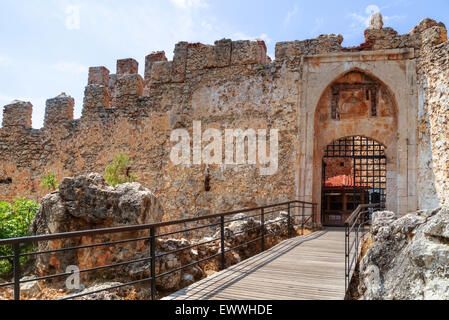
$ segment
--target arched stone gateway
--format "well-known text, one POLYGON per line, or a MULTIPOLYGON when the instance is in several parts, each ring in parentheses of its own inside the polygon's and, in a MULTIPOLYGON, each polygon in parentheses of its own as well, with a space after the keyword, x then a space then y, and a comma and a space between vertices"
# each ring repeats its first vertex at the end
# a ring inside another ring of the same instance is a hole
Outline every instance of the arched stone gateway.
MULTIPOLYGON (((386 189, 386 167, 389 163, 388 172, 395 174, 397 170, 396 162, 397 130, 397 109, 395 99, 388 87, 375 78, 358 69, 354 69, 341 76, 327 87, 319 100, 314 119, 316 135, 314 153, 314 161, 322 162, 321 192, 322 216, 321 223, 327 225, 342 225, 356 207, 360 204, 379 202, 385 207, 386 189), (346 176, 348 181, 334 181, 335 187, 325 187, 326 180, 332 177, 332 171, 338 170, 346 176), (379 199, 370 199, 378 195, 379 199), (382 180, 381 186, 376 184, 382 180), (380 173, 379 168, 383 169, 380 173), (350 137, 345 139, 341 137, 350 137)), ((390 195, 394 201, 396 197, 393 193, 394 188, 390 185, 395 181, 390 181, 388 187, 390 195)), ((314 188, 320 187, 315 184, 314 188)))
POLYGON ((417 100, 413 68, 414 60, 405 58, 410 52, 404 52, 400 59, 396 59, 387 52, 379 53, 360 53, 354 54, 331 54, 305 57, 303 69, 304 91, 300 100, 300 137, 306 142, 300 152, 300 163, 298 191, 299 199, 319 203, 322 217, 316 219, 318 223, 336 225, 341 224, 356 203, 383 202, 386 209, 403 214, 417 209, 416 184, 416 110, 417 100), (349 186, 358 190, 341 196, 341 204, 332 205, 330 195, 330 188, 326 189, 326 179, 329 186, 338 183, 341 191, 348 191, 349 186), (362 148, 366 152, 357 154, 357 150, 346 153, 345 148, 362 148), (379 151, 368 157, 371 151, 379 151))
POLYGON ((323 225, 336 226, 342 226, 344 222, 360 204, 379 204, 381 208, 384 208, 387 200, 386 189, 386 159, 385 146, 372 139, 360 136, 353 136, 337 140, 328 145, 325 150, 322 163, 322 203, 321 222, 323 225))

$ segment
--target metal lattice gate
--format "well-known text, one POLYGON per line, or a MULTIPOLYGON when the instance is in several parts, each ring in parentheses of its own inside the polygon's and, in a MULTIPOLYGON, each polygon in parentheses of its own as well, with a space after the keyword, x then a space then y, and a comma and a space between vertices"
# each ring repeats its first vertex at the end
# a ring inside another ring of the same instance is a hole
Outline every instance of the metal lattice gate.
POLYGON ((381 208, 385 208, 386 198, 386 162, 385 147, 379 143, 371 139, 360 136, 354 136, 337 140, 328 145, 325 151, 323 162, 322 205, 322 225, 342 225, 345 219, 360 204, 381 204, 381 208), (336 172, 335 168, 331 168, 327 162, 332 162, 333 166, 341 160, 340 167, 346 174, 335 177, 336 172))

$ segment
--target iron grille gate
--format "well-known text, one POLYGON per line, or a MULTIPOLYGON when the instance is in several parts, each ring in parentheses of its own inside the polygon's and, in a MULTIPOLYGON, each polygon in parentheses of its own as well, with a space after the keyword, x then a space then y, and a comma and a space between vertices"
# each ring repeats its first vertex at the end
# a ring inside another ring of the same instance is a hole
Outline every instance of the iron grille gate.
POLYGON ((353 205, 348 211, 353 211, 358 205, 369 204, 380 204, 380 209, 384 209, 386 201, 386 162, 385 147, 376 141, 362 136, 353 136, 336 140, 327 146, 325 152, 323 159, 322 200, 322 225, 328 224, 324 220, 325 208, 326 204, 324 203, 326 190, 330 190, 326 186, 326 182, 329 177, 326 176, 326 167, 325 158, 333 158, 352 159, 351 180, 346 186, 347 188, 352 187, 354 200, 353 205), (363 193, 367 195, 364 200, 363 193))

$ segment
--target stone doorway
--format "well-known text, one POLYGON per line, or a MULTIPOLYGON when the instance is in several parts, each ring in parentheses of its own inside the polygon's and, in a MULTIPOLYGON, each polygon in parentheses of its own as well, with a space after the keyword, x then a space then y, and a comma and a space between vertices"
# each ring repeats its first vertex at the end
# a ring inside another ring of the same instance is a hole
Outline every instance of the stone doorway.
POLYGON ((299 144, 297 174, 297 199, 319 203, 314 222, 321 224, 321 206, 323 178, 322 163, 327 145, 344 137, 362 136, 375 141, 384 146, 386 159, 385 208, 400 215, 417 210, 417 127, 416 116, 417 96, 414 60, 407 55, 393 56, 390 51, 374 52, 340 53, 308 56, 304 58, 303 74, 301 78, 304 84, 299 100, 299 141, 304 142, 299 144))
POLYGON ((372 204, 379 203, 383 209, 386 203, 386 184, 387 170, 385 148, 383 145, 372 139, 361 136, 352 136, 333 141, 327 146, 322 161, 322 171, 321 224, 325 226, 343 226, 345 221, 360 204, 372 204))

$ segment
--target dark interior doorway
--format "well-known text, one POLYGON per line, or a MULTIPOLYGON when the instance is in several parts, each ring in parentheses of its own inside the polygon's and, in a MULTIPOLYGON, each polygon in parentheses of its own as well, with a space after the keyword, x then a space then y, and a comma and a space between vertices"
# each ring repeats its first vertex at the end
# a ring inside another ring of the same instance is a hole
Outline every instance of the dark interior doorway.
POLYGON ((322 188, 322 208, 321 221, 323 226, 344 226, 345 221, 360 204, 373 204, 380 203, 382 208, 385 208, 386 196, 386 164, 385 147, 381 144, 371 139, 360 136, 353 136, 337 140, 327 146, 325 152, 323 159, 322 188))

